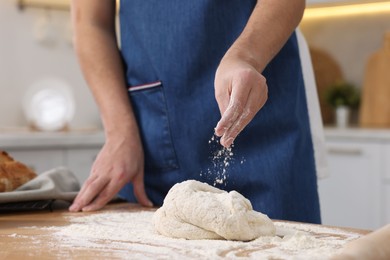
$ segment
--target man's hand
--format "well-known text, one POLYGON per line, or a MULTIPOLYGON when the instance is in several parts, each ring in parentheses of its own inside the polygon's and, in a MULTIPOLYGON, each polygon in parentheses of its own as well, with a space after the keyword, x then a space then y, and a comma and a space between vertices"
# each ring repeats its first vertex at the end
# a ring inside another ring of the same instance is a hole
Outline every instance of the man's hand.
POLYGON ((305 7, 305 0, 299 0, 294 1, 284 0, 274 1, 272 0, 258 1, 244 29, 241 34, 231 46, 223 58, 216 73, 215 82, 215 94, 222 117, 216 127, 215 132, 217 136, 222 136, 221 143, 224 147, 229 147, 237 136, 263 106, 267 100, 268 90, 266 80, 261 74, 268 64, 280 50, 291 35, 301 20, 305 7))
POLYGON ((215 95, 222 116, 215 129, 215 134, 221 137, 220 143, 225 147, 230 147, 237 136, 253 118, 266 102, 268 95, 268 89, 265 77, 260 74, 254 67, 244 60, 234 57, 224 57, 217 70, 215 80, 215 95))
POLYGON ((71 211, 92 211, 100 209, 109 202, 126 183, 132 182, 134 187, 134 194, 140 204, 144 206, 153 206, 145 193, 144 184, 144 162, 142 145, 138 137, 134 137, 127 138, 114 138, 117 140, 108 140, 102 149, 92 167, 90 176, 86 181, 71 207, 68 209, 71 211))

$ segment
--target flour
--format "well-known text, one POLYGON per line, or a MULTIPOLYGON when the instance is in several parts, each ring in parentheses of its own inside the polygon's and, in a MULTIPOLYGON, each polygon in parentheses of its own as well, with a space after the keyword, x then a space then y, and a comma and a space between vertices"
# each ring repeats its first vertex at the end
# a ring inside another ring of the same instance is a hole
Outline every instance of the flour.
MULTIPOLYGON (((212 180, 213 186, 221 185, 226 186, 229 173, 229 168, 230 164, 234 162, 233 143, 228 149, 220 145, 219 140, 220 138, 215 135, 213 135, 208 142, 210 146, 210 150, 212 151, 212 156, 210 157, 212 164, 212 168, 208 168, 207 171, 200 174, 200 175, 205 177, 212 180)), ((243 160, 240 161, 243 163, 243 160)))
MULTIPOLYGON (((191 240, 167 238, 156 233, 152 225, 152 218, 154 211, 144 210, 146 211, 110 212, 95 212, 85 216, 79 216, 70 213, 67 217, 71 224, 58 227, 48 226, 44 228, 47 232, 52 247, 61 250, 63 258, 70 258, 74 250, 94 250, 94 259, 98 255, 103 259, 216 259, 235 259, 244 257, 248 259, 327 259, 334 254, 347 242, 358 238, 360 234, 314 225, 280 222, 274 221, 277 236, 267 236, 248 242, 243 242, 220 240, 191 240)), ((37 242, 41 239, 37 236, 37 242)))

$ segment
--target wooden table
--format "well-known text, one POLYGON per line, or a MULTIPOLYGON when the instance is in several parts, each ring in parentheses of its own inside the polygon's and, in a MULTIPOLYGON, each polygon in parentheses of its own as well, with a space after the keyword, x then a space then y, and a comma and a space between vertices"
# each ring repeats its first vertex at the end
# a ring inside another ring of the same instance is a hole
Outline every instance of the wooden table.
MULTIPOLYGON (((94 214, 101 214, 105 212, 116 212, 120 213, 144 211, 150 211, 150 209, 143 208, 136 204, 120 203, 107 205, 102 211, 91 213, 73 213, 69 212, 65 209, 57 210, 53 212, 47 211, 24 213, 12 213, 0 215, 0 259, 11 259, 13 260, 22 259, 108 259, 121 258, 126 255, 122 252, 119 256, 117 251, 125 248, 116 246, 115 241, 105 241, 105 247, 95 246, 96 247, 89 246, 77 245, 76 247, 62 246, 60 241, 53 236, 54 231, 46 227, 52 227, 59 228, 68 226, 73 223, 70 219, 85 216, 91 216, 94 214)), ((178 258, 179 254, 189 255, 196 259, 196 254, 193 255, 189 250, 180 252, 178 251, 186 249, 183 243, 192 243, 185 240, 178 240, 177 248, 171 238, 168 247, 167 252, 163 251, 140 252, 133 254, 136 249, 129 249, 126 259, 144 259, 144 257, 151 259, 163 258, 166 259, 178 258), (169 256, 170 252, 179 252, 171 258, 169 256), (164 252, 164 257, 160 254, 164 252)), ((240 244, 234 249, 236 250, 235 257, 239 253, 244 256, 251 256, 249 251, 242 250, 243 246, 248 246, 242 242, 235 242, 240 244)), ((342 229, 355 235, 362 235, 367 233, 367 231, 360 230, 342 229)), ((227 251, 223 253, 219 253, 219 257, 226 257, 230 258, 227 251)), ((143 244, 139 242, 127 242, 130 247, 132 243, 137 244, 143 244)), ((339 234, 334 234, 335 238, 342 239, 339 234)), ((333 234, 325 234, 330 237, 333 234)), ((149 241, 147 245, 152 245, 149 241)))

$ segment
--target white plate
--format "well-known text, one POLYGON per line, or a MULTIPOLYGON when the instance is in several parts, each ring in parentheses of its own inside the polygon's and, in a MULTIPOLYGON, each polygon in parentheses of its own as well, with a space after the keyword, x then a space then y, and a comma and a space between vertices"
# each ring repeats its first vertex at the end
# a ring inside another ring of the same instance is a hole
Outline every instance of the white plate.
POLYGON ((54 78, 47 78, 34 83, 34 84, 29 87, 24 97, 23 106, 24 113, 29 123, 40 130, 47 131, 55 131, 63 129, 70 123, 74 116, 75 108, 75 103, 71 88, 67 83, 62 80, 54 78))

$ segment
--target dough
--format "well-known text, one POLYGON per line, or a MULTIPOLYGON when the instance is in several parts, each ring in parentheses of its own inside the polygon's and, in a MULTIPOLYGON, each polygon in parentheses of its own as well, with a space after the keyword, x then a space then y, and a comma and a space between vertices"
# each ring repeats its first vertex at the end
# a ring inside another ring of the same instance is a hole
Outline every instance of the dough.
POLYGON ((221 239, 245 241, 249 241, 257 238, 261 236, 273 236, 275 233, 275 228, 273 222, 265 215, 259 212, 254 211, 249 200, 236 191, 227 192, 198 181, 192 180, 188 180, 173 186, 168 193, 164 200, 163 206, 156 211, 153 217, 153 224, 158 233, 162 235, 175 238, 196 239, 221 239))

